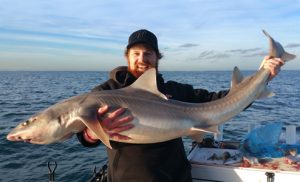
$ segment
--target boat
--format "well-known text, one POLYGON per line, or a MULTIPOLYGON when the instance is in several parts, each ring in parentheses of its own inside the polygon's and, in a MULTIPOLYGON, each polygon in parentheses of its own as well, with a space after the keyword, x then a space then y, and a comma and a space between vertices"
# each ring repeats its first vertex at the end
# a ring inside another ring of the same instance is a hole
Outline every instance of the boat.
MULTIPOLYGON (((243 152, 239 148, 241 142, 217 141, 216 135, 210 142, 194 143, 194 146, 188 155, 188 159, 190 162, 193 170, 191 170, 193 182, 300 182, 300 154, 297 154, 297 150, 290 154, 276 158, 258 158, 249 156, 245 156, 243 152)), ((295 134, 286 134, 286 136, 295 136, 295 134)), ((296 129, 292 131, 296 133, 296 129)), ((295 142, 294 138, 291 142, 295 142)))

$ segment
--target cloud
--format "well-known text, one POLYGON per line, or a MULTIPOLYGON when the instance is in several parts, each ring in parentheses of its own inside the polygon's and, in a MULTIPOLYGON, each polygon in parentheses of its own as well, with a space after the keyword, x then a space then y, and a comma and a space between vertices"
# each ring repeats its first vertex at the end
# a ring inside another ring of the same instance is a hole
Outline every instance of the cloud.
POLYGON ((210 51, 204 51, 199 54, 201 55, 199 55, 195 58, 191 59, 194 60, 204 60, 202 61, 208 60, 213 61, 211 60, 215 61, 214 60, 222 59, 230 57, 230 55, 226 53, 222 52, 218 52, 213 50, 208 50, 210 51))
POLYGON ((268 52, 266 51, 264 51, 260 48, 251 48, 247 49, 236 49, 225 51, 226 52, 230 53, 236 56, 247 57, 251 57, 264 56, 268 54, 268 52))
POLYGON ((185 44, 183 44, 178 47, 184 48, 197 47, 198 45, 199 44, 187 43, 185 44))
POLYGON ((227 52, 233 53, 246 54, 247 54, 259 51, 262 49, 260 48, 253 48, 249 49, 238 49, 228 50, 227 52))
POLYGON ((300 47, 300 44, 289 44, 284 47, 286 48, 295 48, 300 47))
POLYGON ((222 60, 232 57, 251 57, 264 56, 268 54, 268 52, 266 51, 264 51, 260 48, 252 48, 250 49, 236 49, 224 51, 220 51, 210 50, 203 51, 196 57, 191 59, 189 59, 194 61, 196 60, 209 61, 222 60))
POLYGON ((215 51, 211 50, 209 51, 204 51, 200 53, 199 58, 205 58, 210 57, 214 55, 215 55, 215 51))
POLYGON ((209 50, 201 52, 200 55, 195 58, 191 59, 192 60, 204 60, 202 61, 209 60, 213 61, 218 60, 224 60, 225 58, 236 57, 251 57, 264 56, 268 54, 268 52, 266 51, 261 50, 261 48, 252 48, 250 49, 236 49, 225 51, 221 51, 209 50))
POLYGON ((265 56, 269 54, 267 51, 257 51, 259 52, 255 52, 248 54, 242 55, 242 57, 254 57, 261 56, 259 57, 265 56))

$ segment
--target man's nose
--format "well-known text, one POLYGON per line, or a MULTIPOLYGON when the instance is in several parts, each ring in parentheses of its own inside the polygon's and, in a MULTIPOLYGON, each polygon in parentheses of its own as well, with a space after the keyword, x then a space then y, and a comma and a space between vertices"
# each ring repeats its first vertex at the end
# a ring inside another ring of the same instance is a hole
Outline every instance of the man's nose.
POLYGON ((148 62, 146 57, 145 54, 141 53, 143 54, 140 54, 139 59, 141 62, 147 63, 148 62))

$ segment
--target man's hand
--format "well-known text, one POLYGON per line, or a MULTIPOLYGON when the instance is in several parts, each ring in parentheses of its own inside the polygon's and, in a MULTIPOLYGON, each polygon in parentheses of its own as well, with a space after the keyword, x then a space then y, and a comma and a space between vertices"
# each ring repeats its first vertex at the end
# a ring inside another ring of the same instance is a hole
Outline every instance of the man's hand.
POLYGON ((266 69, 270 71, 270 74, 269 81, 271 80, 280 72, 281 66, 283 66, 285 62, 280 58, 273 58, 269 56, 266 56, 262 62, 260 68, 262 68, 266 69))
POLYGON ((125 140, 131 139, 130 138, 124 135, 119 134, 120 132, 125 131, 130 129, 135 126, 134 125, 129 123, 130 122, 134 119, 133 116, 118 117, 120 116, 126 111, 124 108, 120 108, 108 114, 108 116, 103 119, 100 119, 107 113, 108 109, 108 106, 106 105, 98 109, 98 117, 101 122, 100 122, 104 130, 110 137, 111 138, 115 138, 125 140))
MULTIPOLYGON (((123 135, 119 134, 120 132, 128 130, 134 127, 134 125, 129 123, 130 122, 134 119, 133 116, 129 116, 121 117, 122 115, 126 110, 127 109, 121 108, 117 109, 111 113, 107 113, 108 111, 108 106, 106 105, 101 107, 98 110, 98 115, 97 117, 100 123, 104 130, 110 137, 111 138, 117 139, 126 140, 130 139, 130 137, 123 135), (108 116, 104 117, 106 113, 107 115, 108 116)), ((85 140, 92 143, 96 142, 98 139, 97 137, 90 129, 86 128, 83 133, 84 135, 85 140)))

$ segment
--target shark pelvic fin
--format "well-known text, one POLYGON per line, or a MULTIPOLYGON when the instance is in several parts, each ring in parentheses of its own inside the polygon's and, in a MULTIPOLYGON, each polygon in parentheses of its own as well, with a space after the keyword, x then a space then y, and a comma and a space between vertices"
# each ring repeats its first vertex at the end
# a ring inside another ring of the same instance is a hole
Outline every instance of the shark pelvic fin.
POLYGON ((193 134, 189 136, 191 139, 199 143, 202 142, 204 137, 205 137, 206 133, 204 132, 198 132, 195 134, 193 134))
POLYGON ((214 126, 212 126, 207 128, 199 127, 195 126, 190 129, 194 132, 196 131, 201 132, 215 133, 219 134, 220 133, 218 127, 218 125, 214 126))
POLYGON ((275 93, 270 90, 266 87, 265 87, 264 91, 259 95, 257 99, 262 99, 271 97, 275 96, 275 93))
POLYGON ((168 100, 168 98, 162 93, 157 89, 157 84, 156 77, 157 79, 156 73, 157 75, 156 70, 155 68, 151 68, 141 75, 133 84, 126 88, 124 89, 135 89, 144 90, 148 92, 152 93, 166 100, 168 100))

